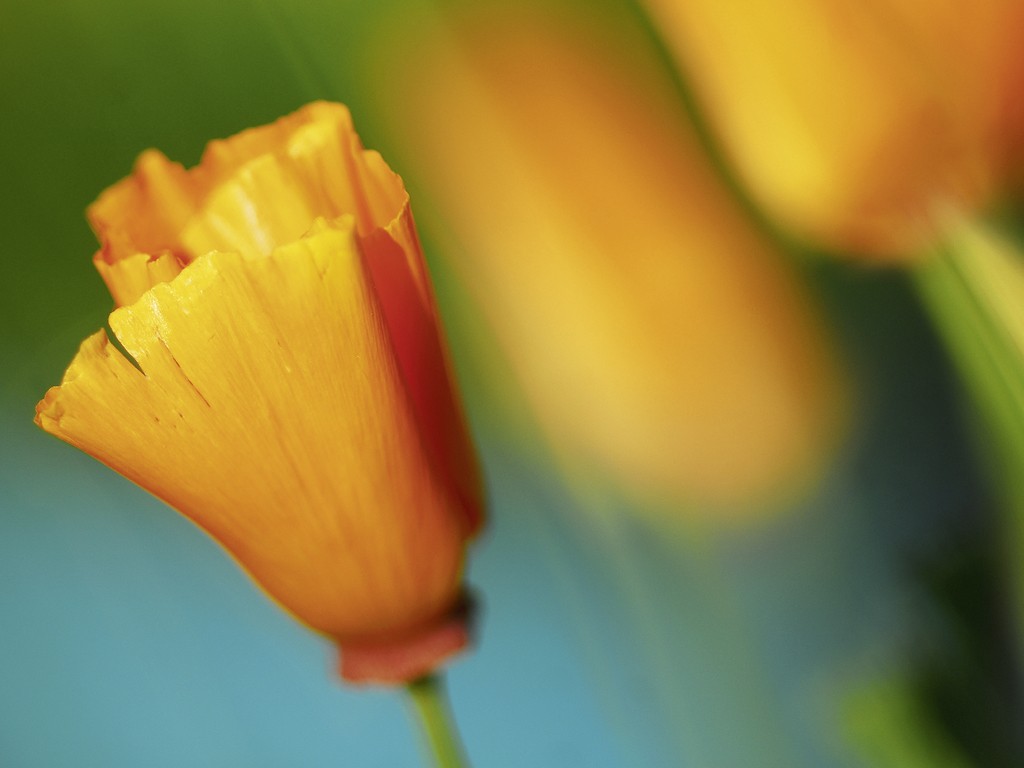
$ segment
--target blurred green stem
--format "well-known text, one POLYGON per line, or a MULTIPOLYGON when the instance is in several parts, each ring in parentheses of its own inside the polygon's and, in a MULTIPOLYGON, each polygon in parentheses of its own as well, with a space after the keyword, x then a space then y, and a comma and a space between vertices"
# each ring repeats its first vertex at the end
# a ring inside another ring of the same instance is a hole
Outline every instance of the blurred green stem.
POLYGON ((1004 548, 1014 592, 1018 649, 1024 655, 1024 254, 1020 244, 981 220, 951 217, 945 221, 945 241, 919 263, 914 273, 916 285, 964 380, 985 431, 983 447, 987 448, 992 476, 1004 513, 1004 548))
POLYGON ((443 682, 438 675, 427 675, 408 684, 407 689, 415 713, 427 742, 437 768, 468 768, 453 720, 447 706, 443 682))

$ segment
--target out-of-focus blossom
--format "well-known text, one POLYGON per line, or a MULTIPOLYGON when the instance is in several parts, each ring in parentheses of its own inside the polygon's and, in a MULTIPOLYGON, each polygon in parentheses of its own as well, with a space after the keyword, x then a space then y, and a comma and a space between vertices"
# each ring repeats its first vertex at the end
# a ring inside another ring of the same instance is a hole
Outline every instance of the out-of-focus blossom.
POLYGON ((390 66, 377 68, 396 141, 405 148, 404 166, 431 194, 444 226, 438 236, 458 244, 443 254, 483 311, 528 403, 559 458, 586 483, 609 481, 641 501, 727 506, 794 485, 818 469, 837 430, 841 385, 818 318, 783 258, 755 233, 710 169, 666 76, 630 30, 590 24, 527 7, 514 10, 485 7, 393 21, 386 26, 390 66))
POLYGON ((108 321, 127 358, 102 330, 85 341, 59 387, 52 388, 37 408, 38 425, 92 455, 179 510, 218 540, 273 599, 301 621, 333 639, 342 647, 342 674, 349 679, 401 682, 428 672, 468 643, 461 579, 465 543, 479 527, 481 502, 475 459, 448 375, 434 301, 402 183, 376 153, 363 151, 345 108, 319 102, 275 123, 210 145, 200 166, 187 172, 154 151, 141 156, 134 174, 107 191, 88 212, 103 246, 95 260, 119 305, 108 321))
POLYGON ((1018 0, 883 0, 876 2, 820 0, 716 2, 712 0, 646 0, 696 95, 745 182, 770 213, 798 233, 836 248, 880 255, 907 253, 921 247, 934 234, 933 207, 939 205, 968 209, 985 203, 1019 166, 1021 99, 1024 94, 1024 49, 1020 44, 1024 7, 1018 0))

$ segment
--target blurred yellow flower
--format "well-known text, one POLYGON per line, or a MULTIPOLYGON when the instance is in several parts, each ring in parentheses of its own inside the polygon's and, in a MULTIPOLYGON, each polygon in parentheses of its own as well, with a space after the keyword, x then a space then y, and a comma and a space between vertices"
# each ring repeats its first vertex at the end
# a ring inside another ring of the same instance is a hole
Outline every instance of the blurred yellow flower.
POLYGON ((738 507, 752 498, 793 487, 819 468, 836 433, 843 389, 818 319, 782 256, 759 237, 722 188, 704 157, 670 83, 634 31, 593 19, 585 26, 551 11, 485 7, 387 21, 388 65, 369 66, 380 84, 409 176, 428 188, 439 210, 439 234, 458 244, 444 250, 454 272, 483 312, 527 400, 560 460, 586 484, 608 480, 642 502, 738 507))
POLYGON ((819 0, 717 2, 713 0, 645 0, 742 177, 769 212, 798 233, 836 248, 879 254, 905 253, 921 247, 933 233, 932 209, 936 204, 969 207, 983 204, 1019 162, 1020 101, 1024 93, 1024 50, 1018 41, 1024 20, 1024 5, 1017 0, 882 0, 878 3, 819 0))
POLYGON ((465 544, 481 523, 481 494, 474 455, 451 382, 432 293, 402 182, 376 153, 363 151, 344 107, 319 102, 277 122, 210 145, 198 167, 187 172, 152 150, 141 157, 134 174, 104 193, 88 212, 102 244, 95 261, 119 304, 108 322, 128 358, 100 331, 85 341, 59 387, 52 388, 36 409, 39 426, 90 454, 179 510, 222 544, 271 597, 301 621, 340 643, 343 675, 352 680, 402 682, 427 672, 467 644, 461 577, 465 544))

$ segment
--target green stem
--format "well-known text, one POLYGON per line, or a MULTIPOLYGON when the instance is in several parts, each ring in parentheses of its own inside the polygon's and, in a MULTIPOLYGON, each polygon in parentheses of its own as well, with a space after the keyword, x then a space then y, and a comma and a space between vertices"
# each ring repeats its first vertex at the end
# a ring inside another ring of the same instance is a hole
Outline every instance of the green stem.
POLYGON ((451 716, 445 699, 444 686, 440 676, 428 675, 408 684, 407 688, 414 710, 435 762, 437 768, 468 768, 469 764, 464 756, 454 721, 451 716))
POLYGON ((1013 591, 1018 650, 1024 660, 1024 472, 1024 362, 1024 250, 1005 233, 983 221, 951 218, 947 223, 947 240, 916 268, 914 275, 919 293, 948 346, 987 429, 989 462, 998 498, 1004 508, 1002 545, 1013 591))

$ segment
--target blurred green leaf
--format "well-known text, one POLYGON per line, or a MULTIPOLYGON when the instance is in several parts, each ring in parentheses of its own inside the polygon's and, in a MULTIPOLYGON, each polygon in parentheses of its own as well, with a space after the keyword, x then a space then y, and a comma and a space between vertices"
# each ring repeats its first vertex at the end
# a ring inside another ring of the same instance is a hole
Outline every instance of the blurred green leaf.
POLYGON ((848 740, 867 765, 877 768, 967 768, 971 766, 942 733, 933 726, 920 704, 911 685, 898 677, 872 680, 850 695, 845 706, 845 725, 848 740))
MULTIPOLYGON (((948 346, 973 397, 973 401, 992 439, 988 457, 1010 513, 1008 519, 1013 545, 1009 550, 1017 561, 1024 550, 1024 450, 1024 256, 1021 247, 1004 232, 983 221, 956 220, 946 241, 932 257, 922 261, 916 271, 918 288, 948 346)), ((1024 599, 1024 569, 1017 575, 1017 601, 1024 599)), ((1019 602, 1019 614, 1024 622, 1024 602, 1019 602)))

